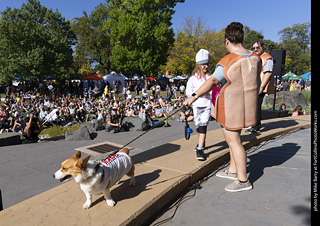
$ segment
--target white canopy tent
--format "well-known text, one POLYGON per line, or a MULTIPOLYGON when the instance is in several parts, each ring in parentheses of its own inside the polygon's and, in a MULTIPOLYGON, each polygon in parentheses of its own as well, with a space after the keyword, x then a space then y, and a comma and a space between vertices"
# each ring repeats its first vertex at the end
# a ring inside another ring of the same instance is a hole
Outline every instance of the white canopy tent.
POLYGON ((112 71, 112 72, 103 77, 104 82, 107 83, 107 82, 109 83, 111 88, 114 89, 115 85, 117 81, 120 81, 119 91, 122 92, 124 83, 126 77, 122 74, 117 74, 116 72, 112 71))

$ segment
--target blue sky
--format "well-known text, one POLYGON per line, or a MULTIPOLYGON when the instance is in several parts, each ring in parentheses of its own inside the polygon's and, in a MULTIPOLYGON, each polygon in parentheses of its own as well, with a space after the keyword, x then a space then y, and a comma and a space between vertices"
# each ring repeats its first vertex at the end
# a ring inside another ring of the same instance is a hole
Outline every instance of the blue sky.
MULTIPOLYGON (((176 12, 172 20, 174 29, 181 27, 185 17, 191 16, 195 18, 200 17, 205 21, 207 26, 218 31, 227 26, 230 22, 237 21, 242 23, 253 29, 261 32, 266 37, 264 38, 279 42, 278 32, 282 29, 297 23, 311 22, 311 0, 270 0, 266 1, 248 0, 230 0, 226 1, 210 0, 186 0, 185 3, 179 3, 175 8, 176 12)), ((48 8, 57 9, 65 18, 70 19, 82 16, 84 11, 90 13, 100 2, 104 3, 104 0, 40 0, 41 4, 48 8)), ((25 0, 0 0, 0 11, 3 11, 8 5, 12 8, 20 8, 23 2, 28 2, 25 0)))

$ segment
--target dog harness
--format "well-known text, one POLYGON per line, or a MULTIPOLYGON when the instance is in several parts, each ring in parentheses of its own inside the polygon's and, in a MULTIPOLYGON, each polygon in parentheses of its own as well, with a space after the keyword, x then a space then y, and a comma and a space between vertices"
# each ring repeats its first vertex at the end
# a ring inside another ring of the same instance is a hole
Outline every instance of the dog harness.
POLYGON ((256 125, 257 119, 258 88, 260 85, 261 60, 256 54, 252 53, 246 56, 234 53, 230 53, 220 60, 217 65, 222 65, 224 77, 227 79, 227 83, 222 87, 216 101, 216 106, 212 106, 213 110, 212 112, 218 123, 228 130, 237 130, 242 128, 256 125))

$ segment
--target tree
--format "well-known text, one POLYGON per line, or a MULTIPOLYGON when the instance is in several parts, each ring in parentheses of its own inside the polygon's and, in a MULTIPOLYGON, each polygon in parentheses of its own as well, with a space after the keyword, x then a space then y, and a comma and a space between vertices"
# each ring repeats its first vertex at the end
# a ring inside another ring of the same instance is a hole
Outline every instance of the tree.
POLYGON ((110 56, 111 51, 110 48, 110 31, 103 29, 103 24, 108 18, 108 10, 105 4, 100 3, 88 16, 86 12, 83 12, 84 15, 82 17, 74 18, 71 25, 72 27, 72 31, 76 34, 77 38, 75 50, 75 58, 77 69, 78 74, 80 69, 88 66, 88 63, 94 66, 96 69, 107 73, 111 69, 110 56))
MULTIPOLYGON (((213 72, 217 64, 221 58, 228 54, 225 45, 225 41, 224 37, 225 33, 224 28, 218 32, 206 26, 204 22, 201 18, 194 19, 193 17, 186 17, 181 28, 179 28, 175 38, 174 46, 170 50, 170 54, 165 69, 176 75, 185 74, 190 75, 194 68, 196 63, 195 60, 196 53, 202 48, 209 50, 210 62, 210 71, 213 72)), ((245 26, 244 29, 244 47, 251 50, 253 41, 259 39, 263 40, 264 36, 259 32, 245 26)), ((265 44, 265 51, 268 52, 273 49, 280 49, 280 45, 277 43, 270 40, 264 40, 265 44)))
POLYGON ((8 8, 1 13, 0 30, 0 83, 8 82, 14 79, 21 79, 25 81, 29 80, 42 79, 49 77, 54 78, 59 78, 68 75, 70 67, 73 61, 71 47, 74 43, 74 35, 70 30, 70 24, 57 10, 53 11, 41 5, 38 0, 30 0, 19 9, 15 8, 14 9, 8 8))
POLYGON ((252 49, 252 45, 254 41, 259 40, 263 40, 264 42, 264 48, 265 52, 269 53, 271 50, 280 49, 281 49, 281 46, 277 43, 269 39, 264 39, 264 36, 259 32, 252 29, 247 26, 244 26, 244 35, 245 33, 244 40, 244 47, 247 49, 252 49))
POLYGON ((194 68, 196 63, 195 60, 196 53, 202 48, 209 50, 210 62, 210 70, 213 71, 216 65, 221 58, 227 54, 224 42, 224 28, 219 32, 215 32, 215 31, 207 27, 204 22, 201 18, 194 19, 193 17, 187 17, 184 21, 181 28, 179 28, 175 37, 174 46, 170 50, 170 55, 167 63, 165 69, 169 71, 175 75, 185 74, 190 75, 194 68))
POLYGON ((120 0, 107 0, 110 19, 105 22, 104 28, 111 31, 110 43, 111 45, 111 55, 110 59, 113 70, 125 73, 130 75, 135 74, 143 75, 157 72, 160 65, 166 63, 169 49, 175 40, 173 38, 174 34, 171 25, 172 16, 175 12, 173 9, 177 3, 185 1, 183 0, 134 0, 130 1, 120 0))
POLYGON ((281 36, 280 40, 283 42, 281 44, 283 49, 287 51, 286 54, 286 60, 285 71, 291 71, 298 75, 311 71, 311 25, 308 21, 308 23, 299 24, 294 24, 293 26, 282 29, 279 33, 281 36))

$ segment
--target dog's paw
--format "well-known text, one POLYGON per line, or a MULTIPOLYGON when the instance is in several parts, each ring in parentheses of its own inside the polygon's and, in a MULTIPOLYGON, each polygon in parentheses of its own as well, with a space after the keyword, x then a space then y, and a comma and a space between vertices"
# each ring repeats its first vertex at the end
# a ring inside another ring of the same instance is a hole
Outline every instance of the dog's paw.
POLYGON ((83 206, 83 209, 89 209, 91 207, 91 203, 86 202, 83 206))
POLYGON ((106 201, 108 205, 112 207, 115 206, 115 201, 111 199, 107 199, 106 201))
POLYGON ((136 182, 134 178, 131 178, 130 181, 129 185, 130 187, 134 187, 136 184, 136 182))

